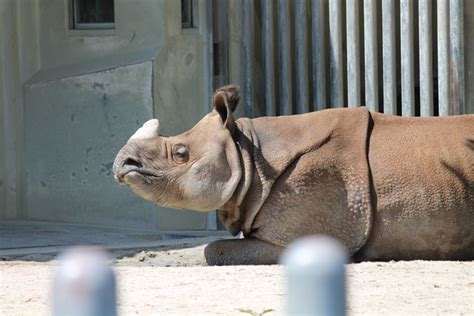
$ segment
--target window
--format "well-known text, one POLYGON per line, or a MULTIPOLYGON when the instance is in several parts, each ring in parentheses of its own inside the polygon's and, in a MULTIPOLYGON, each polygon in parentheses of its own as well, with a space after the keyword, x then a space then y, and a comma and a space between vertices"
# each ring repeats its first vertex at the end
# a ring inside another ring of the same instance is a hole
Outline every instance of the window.
POLYGON ((114 0, 72 0, 72 19, 71 28, 80 30, 99 29, 113 29, 115 24, 114 5, 114 0))
POLYGON ((193 1, 191 0, 181 0, 181 16, 182 28, 192 28, 194 27, 193 14, 193 1))

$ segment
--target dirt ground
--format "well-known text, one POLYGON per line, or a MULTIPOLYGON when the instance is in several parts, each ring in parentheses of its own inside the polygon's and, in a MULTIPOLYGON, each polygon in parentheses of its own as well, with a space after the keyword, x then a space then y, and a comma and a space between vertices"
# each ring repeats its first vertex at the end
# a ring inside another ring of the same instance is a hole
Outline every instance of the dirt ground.
MULTIPOLYGON (((119 315, 250 315, 252 311, 257 315, 266 310, 274 310, 264 315, 281 315, 285 313, 285 272, 283 266, 244 266, 212 267, 202 266, 204 244, 186 244, 139 250, 113 250, 112 254, 118 283, 119 315)), ((437 314, 474 315, 474 262, 411 261, 407 262, 378 262, 351 264, 347 265, 348 292, 348 311, 350 315, 433 315, 437 314)), ((3 257, 0 263, 0 315, 46 315, 50 313, 50 289, 56 264, 55 255, 33 255, 17 257, 3 257)))

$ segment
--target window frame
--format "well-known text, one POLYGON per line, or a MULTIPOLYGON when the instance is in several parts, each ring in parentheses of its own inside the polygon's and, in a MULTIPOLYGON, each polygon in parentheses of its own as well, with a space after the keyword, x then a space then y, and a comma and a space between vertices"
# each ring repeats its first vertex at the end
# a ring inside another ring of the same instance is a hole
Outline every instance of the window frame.
MULTIPOLYGON (((100 30, 115 30, 115 22, 97 23, 78 23, 79 12, 78 7, 78 0, 70 0, 70 29, 79 31, 100 30)), ((113 0, 114 5, 113 10, 114 21, 115 19, 115 0, 113 0)))
POLYGON ((181 14, 181 29, 186 30, 192 29, 196 29, 198 27, 197 22, 198 22, 197 13, 198 9, 196 1, 190 0, 181 0, 180 2, 181 14), (183 14, 182 16, 183 9, 183 5, 186 1, 187 2, 187 6, 186 10, 188 13, 188 20, 183 22, 183 14))

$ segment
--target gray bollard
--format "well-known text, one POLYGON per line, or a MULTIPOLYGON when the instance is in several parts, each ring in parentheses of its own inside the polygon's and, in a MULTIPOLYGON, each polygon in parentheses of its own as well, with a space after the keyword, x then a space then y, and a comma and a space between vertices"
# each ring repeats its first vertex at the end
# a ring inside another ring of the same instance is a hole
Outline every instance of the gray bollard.
POLYGON ((287 266, 287 309, 288 315, 345 315, 346 311, 345 274, 345 264, 347 261, 347 253, 343 246, 336 240, 325 236, 314 236, 300 239, 291 244, 281 257, 281 263, 287 266))
POLYGON ((114 273, 109 263, 109 259, 107 253, 102 249, 98 247, 88 246, 78 246, 66 250, 59 258, 59 265, 56 272, 53 285, 53 297, 52 316, 102 316, 117 315, 116 300, 116 283, 114 273))

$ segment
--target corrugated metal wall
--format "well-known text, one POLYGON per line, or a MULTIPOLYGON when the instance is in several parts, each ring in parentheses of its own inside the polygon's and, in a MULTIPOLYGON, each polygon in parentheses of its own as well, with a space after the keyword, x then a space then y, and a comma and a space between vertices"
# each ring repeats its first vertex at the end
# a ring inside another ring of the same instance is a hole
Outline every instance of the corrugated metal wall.
POLYGON ((375 111, 406 116, 452 115, 465 112, 464 79, 464 0, 311 0, 262 0, 258 1, 244 0, 242 4, 243 46, 243 84, 245 115, 283 115, 337 107, 350 107, 364 105, 375 111), (255 113, 255 98, 261 99, 264 105, 255 113), (256 75, 257 67, 261 67, 262 76, 256 75), (254 28, 257 23, 262 28, 254 28))

